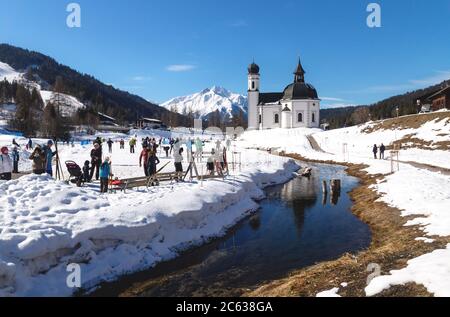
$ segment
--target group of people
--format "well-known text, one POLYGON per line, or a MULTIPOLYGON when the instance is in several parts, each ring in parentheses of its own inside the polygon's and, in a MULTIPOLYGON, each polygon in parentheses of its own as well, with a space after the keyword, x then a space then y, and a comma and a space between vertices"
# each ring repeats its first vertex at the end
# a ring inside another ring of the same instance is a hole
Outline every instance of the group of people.
POLYGON ((372 150, 375 159, 378 159, 378 151, 379 153, 379 159, 385 159, 385 155, 386 148, 384 144, 382 143, 379 148, 375 143, 372 150))
MULTIPOLYGON (((56 151, 51 150, 54 144, 52 140, 49 140, 46 145, 42 146, 40 144, 36 144, 33 151, 29 157, 32 162, 32 173, 39 175, 46 173, 53 177, 52 162, 53 158, 56 154, 56 151)), ((19 166, 20 156, 19 151, 20 147, 14 139, 13 144, 11 156, 9 152, 9 148, 5 146, 1 148, 0 161, 0 180, 12 180, 12 174, 19 174, 19 166)), ((28 149, 33 149, 33 144, 31 138, 25 147, 28 149)))
MULTIPOLYGON (((83 181, 87 183, 91 182, 95 176, 96 181, 100 180, 100 193, 108 193, 109 178, 113 176, 112 171, 110 158, 108 157, 103 158, 103 148, 102 150, 103 139, 97 138, 93 144, 93 148, 90 153, 91 160, 86 160, 82 169, 83 177, 83 181)), ((110 138, 106 143, 107 143, 110 153, 112 153, 112 145, 113 143, 110 138)))

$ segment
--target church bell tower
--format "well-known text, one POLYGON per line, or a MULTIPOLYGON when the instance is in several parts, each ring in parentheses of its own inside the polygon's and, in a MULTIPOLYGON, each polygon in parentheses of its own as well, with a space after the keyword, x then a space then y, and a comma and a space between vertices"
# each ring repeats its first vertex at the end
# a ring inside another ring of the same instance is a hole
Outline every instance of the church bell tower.
POLYGON ((249 65, 248 70, 248 128, 253 130, 259 128, 259 115, 257 109, 259 103, 260 83, 260 75, 259 73, 260 69, 258 65, 253 62, 253 63, 249 65))

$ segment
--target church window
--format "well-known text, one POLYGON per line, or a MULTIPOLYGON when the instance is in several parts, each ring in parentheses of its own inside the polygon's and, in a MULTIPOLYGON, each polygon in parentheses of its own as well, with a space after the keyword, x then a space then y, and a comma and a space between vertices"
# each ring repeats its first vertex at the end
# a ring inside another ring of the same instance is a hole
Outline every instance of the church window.
POLYGON ((298 113, 298 122, 303 122, 303 114, 302 113, 298 113))
POLYGON ((256 82, 252 81, 252 89, 255 89, 255 83, 256 82))
POLYGON ((279 114, 275 114, 274 119, 274 123, 277 124, 279 123, 279 114))
POLYGON ((259 115, 259 124, 263 123, 262 122, 262 117, 263 116, 259 115))
POLYGON ((315 123, 316 122, 315 117, 315 113, 312 113, 312 122, 315 123))

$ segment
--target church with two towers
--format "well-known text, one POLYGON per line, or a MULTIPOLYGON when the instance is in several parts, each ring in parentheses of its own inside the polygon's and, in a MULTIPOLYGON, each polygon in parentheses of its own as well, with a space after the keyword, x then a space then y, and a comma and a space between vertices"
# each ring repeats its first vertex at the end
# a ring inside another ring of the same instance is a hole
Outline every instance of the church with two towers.
POLYGON ((260 67, 253 62, 248 68, 248 125, 249 129, 257 130, 272 129, 279 128, 288 129, 304 127, 309 128, 318 128, 320 125, 320 101, 316 89, 310 84, 305 82, 305 72, 299 59, 298 64, 294 72, 294 82, 288 85, 283 92, 276 92, 264 93, 260 92, 260 67))

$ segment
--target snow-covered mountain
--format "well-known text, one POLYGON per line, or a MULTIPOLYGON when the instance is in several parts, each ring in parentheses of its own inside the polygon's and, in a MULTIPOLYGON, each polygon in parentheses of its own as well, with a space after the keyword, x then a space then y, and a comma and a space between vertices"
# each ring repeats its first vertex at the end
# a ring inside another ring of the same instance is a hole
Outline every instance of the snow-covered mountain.
POLYGON ((176 108, 176 111, 181 114, 186 114, 193 112, 196 117, 204 119, 209 115, 217 110, 221 113, 222 118, 226 117, 230 118, 238 114, 241 109, 247 115, 247 97, 243 95, 234 93, 222 87, 214 86, 214 87, 206 89, 200 92, 191 95, 174 98, 160 105, 169 110, 176 108))
POLYGON ((9 82, 17 81, 21 81, 23 78, 23 74, 15 70, 10 66, 7 64, 0 61, 0 80, 2 81, 6 79, 9 82))
MULTIPOLYGON (((40 92, 42 100, 46 106, 50 102, 54 102, 58 97, 61 104, 61 112, 63 116, 70 116, 74 113, 79 109, 86 106, 76 98, 72 96, 62 93, 57 96, 54 92, 46 90, 41 86, 42 82, 39 83, 35 81, 29 80, 25 78, 25 72, 20 72, 16 70, 9 65, 0 61, 0 81, 5 80, 9 82, 16 82, 20 83, 24 85, 30 89, 35 88, 40 92)), ((2 114, 7 110, 2 109, 2 111, 0 114, 0 119, 2 118, 2 114)), ((48 87, 51 86, 45 83, 43 83, 48 87)), ((11 107, 7 108, 11 110, 11 107)))

